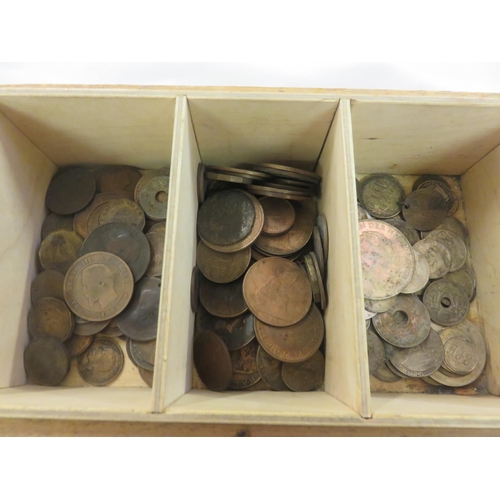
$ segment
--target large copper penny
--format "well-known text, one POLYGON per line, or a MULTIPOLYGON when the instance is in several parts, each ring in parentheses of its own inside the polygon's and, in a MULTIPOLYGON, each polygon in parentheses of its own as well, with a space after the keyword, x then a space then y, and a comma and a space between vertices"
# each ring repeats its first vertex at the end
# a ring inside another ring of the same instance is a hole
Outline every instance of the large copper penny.
POLYGON ((117 194, 130 200, 134 200, 134 194, 135 188, 141 177, 141 175, 137 169, 127 166, 110 166, 104 168, 100 174, 99 187, 101 193, 112 193, 117 194))
POLYGON ((456 213, 459 207, 459 200, 453 192, 446 181, 432 180, 428 180, 422 183, 421 183, 418 189, 431 189, 443 196, 446 201, 446 205, 448 209, 447 214, 449 218, 456 213))
POLYGON ((264 226, 262 230, 263 234, 274 236, 279 236, 287 233, 293 225, 295 221, 295 208, 287 201, 282 199, 266 197, 259 200, 264 211, 264 226))
POLYGON ((156 339, 148 342, 139 342, 128 338, 126 344, 127 353, 130 359, 135 366, 144 368, 145 370, 154 371, 156 348, 156 339))
POLYGON ((76 335, 72 335, 64 344, 67 350, 69 355, 72 359, 76 358, 85 352, 89 348, 95 338, 91 336, 85 337, 76 335))
POLYGON ((282 372, 283 363, 280 361, 273 358, 263 349, 259 346, 257 353, 257 366, 263 381, 274 391, 288 391, 289 389, 283 381, 282 372))
POLYGON ((77 368, 80 375, 85 382, 93 386, 100 387, 108 385, 116 379, 121 374, 124 364, 124 356, 120 347, 113 340, 106 338, 96 338, 90 347, 81 355, 77 359, 77 368))
POLYGON ((197 248, 197 264, 200 270, 206 278, 215 283, 229 283, 236 280, 244 274, 250 264, 251 256, 251 251, 250 247, 235 253, 223 253, 213 250, 202 242, 200 242, 197 248))
POLYGON ((245 300, 253 314, 263 322, 269 325, 280 327, 292 326, 300 321, 307 315, 311 308, 312 298, 312 292, 310 283, 305 272, 295 264, 285 259, 277 258, 268 258, 259 261, 250 268, 245 277, 243 285, 243 292, 245 300))
POLYGON ((406 238, 399 230, 384 222, 372 220, 359 221, 361 258, 363 275, 364 293, 365 298, 373 300, 384 300, 395 296, 402 292, 409 284, 415 272, 415 257, 411 246, 406 238))
POLYGON ((97 207, 100 207, 109 201, 113 200, 122 199, 123 197, 117 194, 111 193, 104 193, 102 194, 97 194, 89 205, 84 210, 79 212, 74 216, 72 229, 80 235, 84 239, 88 237, 90 233, 99 226, 99 220, 100 210, 96 211, 97 207), (89 223, 91 214, 94 214, 91 222, 89 227, 89 223))
POLYGON ((74 214, 82 210, 91 202, 96 190, 96 183, 94 178, 90 171, 82 168, 71 168, 60 171, 52 180, 48 188, 46 195, 46 206, 53 212, 60 215, 69 215, 74 214))
POLYGON ((67 350, 61 341, 53 337, 46 336, 33 340, 24 352, 24 367, 31 382, 37 385, 46 386, 58 386, 65 379, 69 372, 70 368, 70 359, 67 350))
POLYGON ((71 336, 75 327, 75 320, 73 315, 68 308, 65 303, 54 298, 43 298, 34 304, 31 309, 28 316, 28 327, 29 331, 34 338, 38 338, 44 336, 52 336, 63 342, 71 336))
POLYGON ((122 313, 116 317, 116 323, 125 336, 133 340, 145 342, 156 339, 157 335, 159 307, 161 288, 161 282, 158 278, 145 277, 137 283, 130 303, 122 313))
POLYGON ((81 251, 82 256, 90 253, 101 252, 105 252, 110 253, 119 257, 128 265, 133 275, 136 282, 144 275, 149 265, 151 256, 150 245, 145 235, 133 225, 121 223, 111 223, 99 227, 89 235, 83 244, 81 251))
POLYGON ((44 221, 42 227, 42 239, 46 239, 50 234, 56 231, 62 230, 69 231, 73 231, 73 223, 75 216, 71 215, 60 215, 52 213, 44 221))
POLYGON ((371 330, 367 330, 367 343, 368 347, 369 369, 369 373, 372 375, 377 372, 384 363, 385 359, 385 353, 384 346, 382 342, 378 336, 371 330))
POLYGON ((202 332, 194 339, 194 364, 202 382, 206 385, 209 390, 221 392, 226 390, 229 386, 233 375, 233 368, 229 351, 221 338, 215 334, 210 332, 202 332))
POLYGON ((109 253, 97 252, 83 257, 74 263, 65 277, 64 290, 65 299, 69 307, 77 316, 88 321, 105 321, 113 318, 123 311, 130 301, 134 287, 134 281, 132 273, 126 264, 118 257, 109 253))
POLYGON ((389 219, 384 222, 386 222, 401 231, 406 238, 407 238, 409 242, 412 246, 416 244, 420 239, 418 232, 407 222, 403 220, 397 219, 389 219))
POLYGON ((414 229, 422 231, 429 231, 434 229, 443 223, 447 216, 448 212, 448 207, 445 198, 439 193, 431 189, 419 189, 409 195, 405 201, 403 207, 403 217, 414 229))
POLYGON ((426 258, 417 250, 413 247, 413 252, 415 256, 416 261, 416 265, 414 274, 408 286, 401 292, 404 294, 412 294, 417 293, 425 288, 429 281, 430 277, 430 271, 429 264, 426 258))
POLYGON ((257 366, 257 356, 258 344, 256 341, 252 341, 251 343, 239 350, 230 353, 233 372, 229 387, 230 389, 241 390, 254 386, 262 379, 257 366))
POLYGON ((447 248, 440 242, 436 240, 427 238, 420 241, 414 246, 414 249, 421 253, 427 260, 429 265, 429 275, 430 279, 439 279, 445 276, 451 270, 451 256, 447 248))
POLYGON ((391 218, 397 215, 401 212, 401 207, 405 197, 405 193, 404 189, 397 179, 392 176, 383 174, 378 174, 364 178, 361 184, 360 202, 364 209, 374 217, 381 219, 386 219, 391 218))
POLYGON ((118 199, 116 200, 112 200, 107 202, 98 208, 102 208, 99 217, 99 225, 103 225, 111 223, 120 223, 131 224, 141 231, 145 228, 145 216, 143 210, 134 202, 127 199, 118 199))
POLYGON ((152 388, 153 384, 154 371, 152 371, 146 370, 139 366, 138 370, 142 380, 144 381, 149 388, 152 388))
POLYGON ((427 239, 433 239, 443 244, 448 251, 451 257, 451 263, 450 272, 454 272, 460 269, 465 265, 468 253, 466 245, 459 235, 451 231, 440 229, 436 229, 428 234, 427 239))
POLYGON ((44 298, 51 297, 64 301, 64 274, 54 270, 48 270, 50 271, 45 271, 38 275, 32 283, 31 288, 31 300, 33 304, 44 298))
POLYGON ((304 319, 298 323, 294 325, 286 327, 275 327, 267 325, 258 320, 255 323, 255 328, 257 339, 263 349, 274 358, 285 363, 300 363, 310 358, 319 348, 323 341, 325 333, 325 326, 321 313, 314 304, 304 319))
POLYGON ((149 264, 145 272, 145 276, 156 277, 161 277, 163 270, 165 239, 165 233, 160 230, 156 230, 148 233, 146 236, 150 249, 150 259, 149 264))
POLYGON ((325 366, 325 358, 318 350, 312 357, 302 363, 292 364, 284 363, 283 365, 282 374, 283 380, 290 389, 295 392, 307 392, 319 389, 324 384, 325 366))
POLYGON ((90 322, 77 317, 75 319, 75 324, 74 335, 85 337, 89 337, 101 332, 103 330, 110 324, 110 320, 99 322, 90 322))
POLYGON ((200 301, 204 308, 212 315, 222 318, 234 318, 243 314, 249 309, 243 294, 243 277, 231 283, 225 284, 214 283, 202 277, 200 283, 200 301))
POLYGON ((431 329, 429 313, 426 308, 416 296, 401 295, 393 307, 386 313, 380 314, 373 318, 373 325, 379 335, 390 344, 397 347, 406 348, 414 347, 422 343, 428 336, 431 329))
POLYGON ((71 266, 78 258, 80 254, 81 248, 83 242, 79 235, 71 231, 60 230, 50 234, 42 243, 39 252, 39 256, 40 262, 44 270, 55 270, 65 274, 71 266))
POLYGON ((454 283, 446 280, 439 280, 428 286, 424 294, 423 302, 428 310, 432 321, 442 326, 454 326, 459 324, 467 317, 470 307, 469 297, 466 291, 454 283))
POLYGON ((135 188, 135 200, 143 210, 146 215, 151 219, 157 221, 166 220, 168 203, 169 177, 164 175, 157 175, 159 176, 147 177, 142 177, 135 188))

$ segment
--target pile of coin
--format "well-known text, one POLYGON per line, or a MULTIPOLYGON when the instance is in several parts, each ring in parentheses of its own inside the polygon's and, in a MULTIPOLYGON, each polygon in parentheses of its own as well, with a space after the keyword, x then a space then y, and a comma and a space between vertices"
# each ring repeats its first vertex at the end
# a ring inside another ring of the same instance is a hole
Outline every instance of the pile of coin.
POLYGON ((321 310, 327 307, 325 284, 328 253, 328 228, 324 215, 318 216, 315 200, 322 177, 313 173, 280 165, 239 165, 233 168, 200 165, 198 172, 198 193, 200 204, 197 225, 199 240, 197 251, 197 266, 193 271, 191 302, 195 317, 194 363, 199 376, 208 389, 218 391, 248 389, 263 380, 265 390, 305 392, 320 389, 324 380, 325 360, 321 349, 326 332, 321 310))
POLYGON ((463 387, 477 380, 484 370, 486 362, 486 347, 480 331, 467 319, 471 302, 475 299, 476 279, 472 268, 468 263, 468 234, 464 225, 453 216, 459 208, 459 200, 444 178, 432 175, 424 176, 415 181, 412 192, 408 197, 399 181, 390 175, 371 175, 358 184, 359 224, 367 327, 370 373, 382 382, 393 383, 405 378, 420 378, 432 385, 463 387))
POLYGON ((31 341, 24 354, 25 368, 31 383, 52 387, 61 384, 69 374, 71 359, 75 359, 80 377, 92 386, 106 386, 118 378, 124 366, 124 356, 121 346, 112 338, 125 337, 127 353, 146 384, 152 385, 155 353, 168 196, 169 177, 165 171, 142 172, 133 167, 107 166, 96 168, 73 167, 61 169, 51 181, 46 196, 46 205, 51 212, 43 223, 39 260, 42 271, 33 282, 31 288, 32 306, 28 316, 28 325, 31 341))

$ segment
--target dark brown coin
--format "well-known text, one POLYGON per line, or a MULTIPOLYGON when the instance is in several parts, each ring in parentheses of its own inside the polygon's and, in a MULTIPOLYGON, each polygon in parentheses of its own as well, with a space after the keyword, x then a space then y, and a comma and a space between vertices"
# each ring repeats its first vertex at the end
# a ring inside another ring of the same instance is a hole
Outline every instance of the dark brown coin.
POLYGON ((198 164, 197 181, 197 185, 198 201, 200 205, 205 201, 205 197, 207 192, 208 185, 205 176, 206 166, 202 163, 198 164))
POLYGON ((407 222, 403 220, 397 219, 389 219, 384 221, 396 228, 403 233, 403 235, 407 238, 409 242, 412 246, 416 244, 420 239, 418 232, 407 222))
POLYGON ((446 181, 428 180, 420 185, 418 189, 431 189, 440 194, 441 194, 446 201, 446 204, 448 209, 447 213, 449 217, 456 213, 459 207, 459 201, 449 186, 446 181))
MULTIPOLYGON (((314 197, 315 193, 311 184, 310 187, 306 188, 285 185, 275 181, 270 183, 269 181, 263 182, 254 183, 254 187, 262 187, 271 188, 281 191, 283 190, 291 192, 298 196, 309 198, 314 197)), ((279 181, 279 179, 276 180, 279 181)))
POLYGON ((138 170, 132 167, 122 166, 108 166, 101 173, 99 183, 100 193, 113 193, 124 197, 130 200, 134 200, 134 193, 137 184, 141 178, 141 175, 138 170))
POLYGON ((384 346, 382 342, 378 336, 371 330, 367 330, 367 343, 368 347, 369 367, 369 373, 372 375, 377 372, 384 363, 385 359, 385 353, 384 346))
POLYGON ((118 327, 115 319, 112 319, 106 328, 100 332, 99 331, 100 336, 103 336, 112 338, 121 337, 123 334, 118 327))
POLYGON ((150 245, 145 235, 138 229, 132 225, 121 223, 111 223, 99 227, 89 235, 83 244, 81 251, 82 256, 90 253, 99 252, 106 252, 120 257, 129 267, 133 275, 136 282, 143 276, 150 263, 151 255, 150 245))
POLYGON ((85 337, 76 335, 72 335, 64 344, 68 351, 69 356, 73 359, 76 358, 82 354, 89 348, 95 338, 91 336, 85 337))
POLYGON ((361 184, 360 202, 364 209, 374 217, 382 219, 386 219, 391 218, 399 214, 405 197, 405 193, 404 189, 397 179, 392 176, 383 174, 378 174, 364 178, 361 184))
POLYGON ((469 297, 466 291, 459 286, 452 282, 444 280, 439 280, 428 286, 424 294, 423 302, 428 310, 432 321, 442 326, 454 326, 459 324, 467 317, 470 307, 469 297))
POLYGON ((450 272, 454 272, 459 270, 465 265, 468 253, 467 248, 460 236, 453 232, 448 230, 436 229, 428 234, 427 239, 433 239, 443 244, 448 251, 451 257, 451 263, 450 272))
POLYGON ((31 300, 33 304, 44 298, 51 297, 59 300, 64 301, 64 274, 54 270, 48 270, 50 271, 45 271, 38 275, 32 283, 31 288, 31 300))
POLYGON ((83 211, 79 212, 74 216, 72 229, 80 235, 84 239, 88 237, 90 233, 99 226, 99 219, 100 211, 95 210, 109 201, 114 200, 122 199, 122 196, 112 193, 105 193, 103 194, 97 194, 92 201, 83 211), (93 214, 92 220, 90 221, 91 214, 93 214))
POLYGON ((198 267, 194 267, 192 272, 191 281, 190 297, 191 309, 194 314, 198 313, 199 305, 199 298, 200 276, 200 272, 198 267))
POLYGON ((304 255, 304 268, 309 279, 310 280, 313 297, 314 304, 321 304, 321 298, 322 298, 320 286, 315 265, 311 255, 304 255))
POLYGON ((135 201, 149 218, 156 221, 166 220, 168 203, 169 177, 164 175, 157 175, 159 176, 147 177, 145 176, 140 179, 135 189, 135 201))
POLYGON ((99 225, 103 225, 111 223, 120 223, 131 224, 141 231, 145 228, 145 216, 143 210, 134 202, 127 199, 119 199, 117 200, 112 200, 107 202, 98 208, 102 208, 99 217, 99 225))
POLYGON ((50 234, 42 243, 39 252, 39 256, 40 262, 44 270, 55 270, 65 274, 80 255, 81 248, 83 241, 76 232, 60 230, 50 234))
POLYGON ((318 350, 312 357, 301 363, 293 364, 283 363, 282 375, 284 383, 294 392, 307 392, 319 389, 324 382, 325 370, 325 358, 318 350))
POLYGON ((475 291, 475 285, 473 279, 471 275, 467 269, 461 269, 452 273, 448 273, 443 279, 447 281, 450 281, 458 285, 465 290, 469 297, 470 301, 473 299, 475 291))
POLYGON ((320 273, 323 280, 325 277, 325 257, 324 257, 322 241, 318 227, 315 227, 313 231, 314 254, 315 254, 319 268, 320 273))
POLYGON ((317 218, 317 227, 318 227, 322 243, 325 262, 325 265, 328 261, 329 251, 329 235, 328 224, 326 218, 323 214, 319 214, 317 218))
POLYGON ((156 348, 156 339, 148 342, 139 342, 129 339, 127 339, 126 345, 127 353, 133 364, 137 367, 141 367, 146 370, 150 371, 154 371, 156 348))
POLYGON ((418 178, 415 182, 412 188, 412 191, 416 191, 422 184, 428 181, 437 181, 446 184, 446 182, 443 177, 437 175, 427 174, 429 175, 424 175, 418 178))
POLYGON ((46 336, 33 340, 24 352, 24 363, 25 369, 29 378, 34 384, 44 386, 58 386, 65 379, 69 372, 70 368, 70 359, 67 350, 61 341, 53 337, 46 336))
POLYGON ((94 178, 90 171, 82 168, 73 168, 60 171, 52 180, 48 188, 46 196, 46 206, 53 212, 60 215, 69 215, 74 214, 82 210, 91 202, 96 190, 96 183, 94 178))
POLYGON ((165 233, 158 230, 159 231, 151 232, 145 235, 150 248, 150 259, 149 264, 145 272, 145 276, 156 277, 160 277, 163 272, 164 253, 165 241, 165 233))
POLYGON ((233 368, 229 351, 221 338, 216 334, 209 332, 202 332, 194 339, 194 363, 199 376, 202 381, 209 390, 221 392, 226 390, 229 386, 233 375, 233 368))
POLYGON ((429 313, 426 308, 416 296, 401 295, 395 304, 388 312, 375 316, 372 321, 374 327, 379 335, 390 344, 402 348, 408 348, 416 346, 422 343, 427 337, 431 329, 429 313))
POLYGON ((401 380, 401 377, 400 377, 394 373, 388 368, 387 364, 384 363, 376 372, 372 374, 375 378, 382 382, 387 383, 395 383, 401 380))
POLYGON ((403 208, 403 217, 413 228, 422 231, 429 231, 434 229, 441 225, 447 217, 449 208, 444 197, 438 192, 431 189, 419 189, 411 193, 409 197, 405 200, 403 208))
POLYGON ((276 185, 286 186, 290 189, 294 188, 295 189, 311 191, 311 190, 316 191, 317 187, 312 184, 308 182, 299 181, 290 179, 281 178, 277 178, 272 180, 276 185))
POLYGON ((204 328, 212 331, 218 334, 223 339, 227 346, 229 351, 232 352, 240 349, 252 342, 255 337, 255 318, 251 313, 234 318, 225 319, 212 316, 210 318, 205 324, 204 328), (210 323, 210 328, 206 328, 209 326, 207 323, 210 323))
POLYGON ((283 381, 282 374, 282 369, 283 363, 280 361, 273 358, 263 349, 259 346, 257 353, 257 364, 260 375, 262 379, 269 387, 275 391, 288 391, 289 389, 283 381))
MULTIPOLYGON (((454 217, 448 217, 437 229, 447 230, 456 233, 464 242, 467 246, 469 240, 468 231, 462 222, 454 217)), ((431 233, 428 232, 422 232, 422 237, 425 238, 431 233)))
POLYGON ((234 318, 243 314, 249 310, 243 294, 243 277, 231 283, 225 284, 216 284, 201 276, 200 285, 200 300, 205 309, 212 315, 222 318, 234 318))
POLYGON ((294 325, 286 327, 275 327, 267 325, 256 319, 255 326, 256 336, 258 341, 263 349, 274 358, 285 363, 300 363, 310 358, 319 348, 323 341, 325 333, 325 326, 321 313, 317 307, 313 305, 305 318, 298 323, 294 325))
POLYGON ((427 238, 420 241, 414 246, 414 249, 421 253, 426 259, 429 265, 429 279, 439 279, 444 277, 451 269, 451 255, 447 248, 440 242, 436 240, 427 238))
POLYGON ((258 344, 256 341, 252 341, 251 343, 239 350, 230 353, 233 374, 229 386, 229 388, 236 390, 243 390, 251 387, 258 383, 261 379, 261 376, 258 370, 257 363, 257 356, 258 344))
POLYGON ((68 308, 65 303, 54 298, 43 298, 36 302, 32 307, 28 316, 28 327, 29 331, 34 338, 38 338, 44 336, 52 336, 63 342, 71 336, 75 327, 75 320, 73 315, 68 308))
POLYGON ((110 320, 99 322, 90 322, 77 317, 75 319, 75 324, 74 335, 81 336, 85 337, 92 336, 104 330, 109 324, 110 320))
POLYGON ((62 230, 67 231, 73 231, 73 222, 75 216, 71 215, 59 215, 53 213, 48 216, 44 221, 42 228, 42 239, 46 239, 50 234, 56 231, 62 230))
POLYGON ((400 379, 406 379, 407 377, 407 376, 395 368, 390 361, 386 363, 386 367, 396 376, 400 379))
POLYGON ((111 383, 121 374, 124 364, 124 355, 119 345, 109 338, 96 338, 90 347, 81 355, 77 359, 77 366, 79 374, 85 382, 93 386, 100 387, 105 386, 111 383))
POLYGON ((260 202, 264 211, 264 226, 262 230, 263 234, 274 236, 279 236, 287 233, 292 227, 295 222, 295 209, 288 201, 277 198, 265 197, 260 200, 260 202))
POLYGON ((243 292, 245 300, 253 314, 264 323, 274 326, 283 327, 294 325, 303 319, 310 310, 312 301, 312 292, 310 283, 305 272, 296 265, 286 259, 276 258, 268 258, 260 261, 252 266, 245 276, 243 287, 243 292))
POLYGON ((161 282, 158 278, 145 277, 137 283, 131 300, 129 304, 126 308, 116 319, 117 325, 124 335, 133 340, 144 342, 150 341, 157 338, 157 333, 160 297, 161 289, 161 282))
POLYGON ((205 172, 205 179, 212 181, 216 181, 234 184, 247 185, 252 184, 253 180, 246 177, 233 175, 223 174, 224 173, 205 172))
POLYGON ((154 371, 150 371, 146 370, 141 367, 139 367, 139 373, 142 379, 146 384, 150 388, 152 388, 153 384, 154 371))
POLYGON ((201 241, 197 248, 197 265, 206 278, 215 283, 229 283, 236 280, 244 274, 250 264, 251 256, 251 251, 250 247, 235 253, 222 253, 211 249, 201 241))
POLYGON ((312 172, 308 172, 304 170, 280 165, 272 164, 264 164, 262 165, 254 166, 254 169, 260 172, 267 173, 275 177, 296 180, 309 183, 309 184, 318 185, 321 183, 321 176, 318 175, 312 172))
POLYGON ((243 168, 237 168, 214 166, 206 166, 206 170, 210 172, 216 172, 224 174, 238 176, 254 180, 261 180, 272 179, 270 175, 243 168))
POLYGON ((365 310, 372 313, 379 314, 384 313, 390 310, 394 305, 397 302, 398 296, 379 301, 374 301, 369 299, 365 299, 364 304, 365 310))
POLYGON ((248 185, 247 190, 251 193, 260 196, 277 198, 286 200, 303 201, 309 201, 313 194, 302 192, 298 192, 293 190, 283 189, 271 187, 256 185, 248 185))

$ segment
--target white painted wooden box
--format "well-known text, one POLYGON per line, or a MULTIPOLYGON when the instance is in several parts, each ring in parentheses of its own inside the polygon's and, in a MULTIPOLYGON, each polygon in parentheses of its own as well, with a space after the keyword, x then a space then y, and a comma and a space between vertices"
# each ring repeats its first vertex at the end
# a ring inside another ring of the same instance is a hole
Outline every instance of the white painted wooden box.
POLYGON ((500 427, 500 278, 500 95, 488 95, 282 89, 212 89, 141 87, 0 87, 0 417, 177 422, 327 425, 331 426, 500 427), (192 344, 194 317, 190 309, 190 276, 195 263, 197 203, 196 172, 199 161, 227 166, 240 162, 290 162, 316 168, 323 177, 320 210, 326 215, 331 231, 328 289, 330 304, 325 316, 327 335, 325 391, 303 394, 264 392, 223 393, 192 390, 192 344), (26 385, 22 354, 28 342, 27 316, 30 305, 30 285, 35 276, 41 226, 46 214, 44 200, 47 187, 58 165, 78 164, 126 164, 148 169, 171 167, 171 179, 157 355, 153 390, 146 388, 128 360, 123 375, 109 388, 88 387, 77 377, 70 376, 62 388, 45 388, 26 385), (489 351, 487 371, 489 396, 371 393, 367 357, 355 186, 356 174, 389 173, 396 175, 440 174, 460 176, 474 266, 479 280, 475 322, 482 325, 489 351))

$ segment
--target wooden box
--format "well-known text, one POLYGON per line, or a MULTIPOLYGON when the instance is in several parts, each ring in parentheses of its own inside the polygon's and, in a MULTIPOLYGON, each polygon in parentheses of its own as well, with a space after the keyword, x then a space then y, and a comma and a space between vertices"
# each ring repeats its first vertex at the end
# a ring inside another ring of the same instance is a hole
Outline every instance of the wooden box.
POLYGON ((0 417, 92 420, 395 427, 500 427, 500 308, 497 303, 500 280, 500 95, 443 94, 320 90, 87 87, 0 87, 0 300, 0 417), (230 166, 240 162, 282 162, 316 169, 323 177, 320 211, 326 215, 331 232, 328 283, 330 303, 325 315, 327 337, 325 390, 303 394, 266 392, 220 393, 192 389, 192 347, 194 316, 190 309, 190 276, 195 263, 197 202, 196 173, 199 161, 230 166), (22 354, 28 342, 27 323, 31 283, 36 274, 36 256, 40 241, 40 229, 46 213, 44 202, 47 186, 58 166, 74 164, 125 164, 147 169, 170 167, 170 186, 161 305, 153 389, 146 388, 130 363, 113 386, 102 388, 89 387, 74 378, 66 382, 65 387, 45 388, 26 385, 22 354), (476 323, 480 322, 488 347, 487 383, 489 395, 471 396, 394 393, 384 394, 370 392, 357 221, 356 174, 387 173, 406 176, 430 173, 459 176, 470 235, 472 258, 478 281, 476 323))

